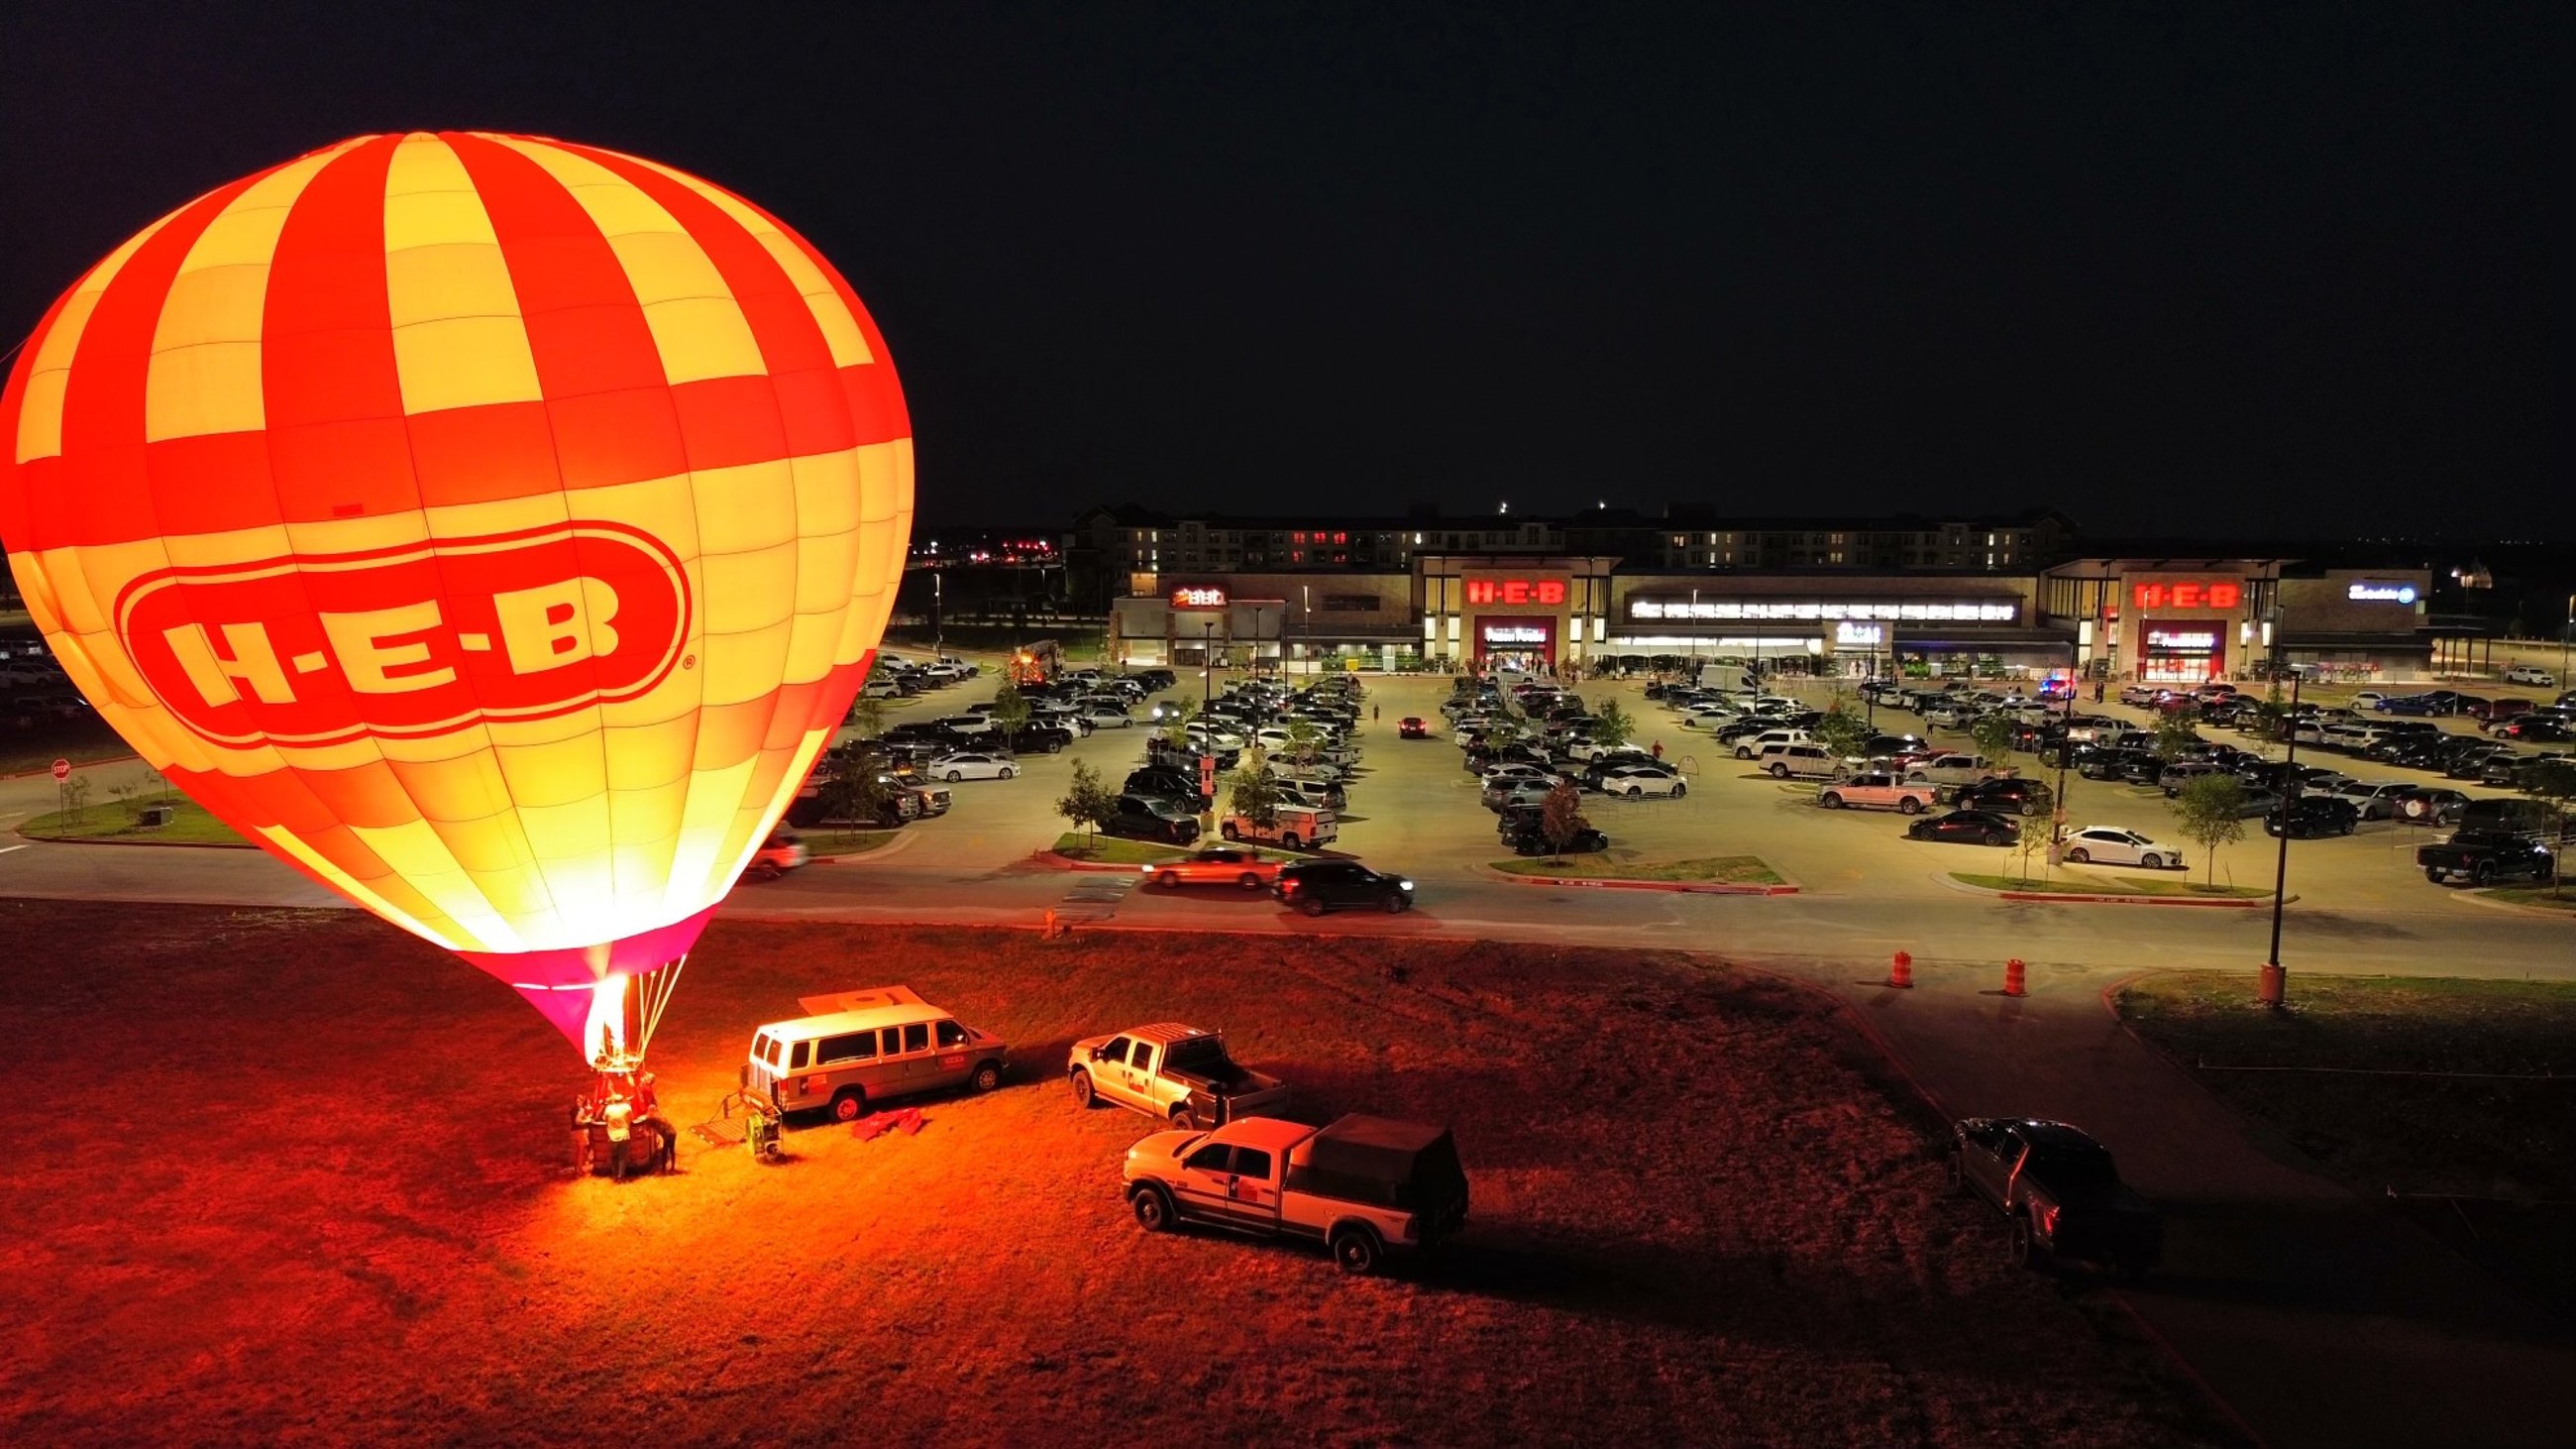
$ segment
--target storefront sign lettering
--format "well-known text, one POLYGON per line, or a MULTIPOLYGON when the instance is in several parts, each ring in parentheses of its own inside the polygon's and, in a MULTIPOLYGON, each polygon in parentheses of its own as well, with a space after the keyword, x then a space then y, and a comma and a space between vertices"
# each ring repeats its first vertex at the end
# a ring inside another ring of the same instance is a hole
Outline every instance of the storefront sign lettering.
POLYGON ((1479 580, 1464 581, 1464 594, 1466 603, 1486 605, 1498 604, 1517 605, 1521 604, 1562 605, 1567 601, 1568 587, 1566 581, 1517 579, 1479 580))
POLYGON ((1227 605, 1228 595, 1225 588, 1210 586, 1176 588, 1171 595, 1171 606, 1175 608, 1222 608, 1227 605))
POLYGON ((2175 631, 2150 629, 2147 636, 2148 649, 2190 653, 2213 653, 2217 646, 2217 635, 2210 631, 2175 631))
POLYGON ((2139 609, 2204 609, 2227 610, 2239 607, 2243 598, 2242 583, 2235 580, 2187 580, 2167 583, 2140 583, 2133 586, 2133 597, 2139 609))
POLYGON ((2359 602, 2393 602, 2412 605, 2418 598, 2419 592, 2414 585, 2366 582, 2354 582, 2347 587, 2347 599, 2359 602))

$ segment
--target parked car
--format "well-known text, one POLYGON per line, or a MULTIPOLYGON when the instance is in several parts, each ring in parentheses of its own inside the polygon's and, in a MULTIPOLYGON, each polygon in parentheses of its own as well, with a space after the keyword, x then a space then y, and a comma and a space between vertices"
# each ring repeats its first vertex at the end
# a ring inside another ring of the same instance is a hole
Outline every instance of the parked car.
POLYGON ((2406 824, 2440 826, 2456 824, 2471 799, 2461 791, 2438 787, 2415 787, 2397 796, 2395 818, 2406 824))
POLYGON ((981 752, 958 752, 933 759, 925 768, 927 775, 953 784, 968 779, 1014 779, 1019 771, 1016 762, 1008 756, 981 752))
POLYGON ((2180 849, 2162 845, 2143 833, 2119 827, 2101 826, 2076 830, 2066 838, 2064 857, 2069 862, 2079 864, 2135 865, 2148 869, 2186 869, 2185 859, 2180 849))
POLYGON ((1904 778, 1911 783, 1928 783, 1945 786, 1965 786, 1999 773, 2006 769, 1980 755, 1956 753, 1940 753, 1904 766, 1904 778))
POLYGON ((1843 763, 1836 755, 1822 746, 1810 743, 1767 745, 1756 759, 1757 768, 1777 779, 1800 778, 1831 778, 1840 772, 1843 763))
POLYGON ((1532 857, 1606 852, 1610 843, 1605 832, 1588 827, 1576 831, 1561 849, 1547 838, 1542 817, 1535 812, 1507 817, 1497 831, 1502 846, 1521 856, 1532 857))
POLYGON ((1193 843, 1201 831, 1195 815, 1170 799, 1129 792, 1118 795, 1109 819, 1099 825, 1102 833, 1120 837, 1185 845, 1193 843))
POLYGON ((2016 1264, 2039 1269, 2064 1260, 2099 1262, 2129 1276, 2143 1275, 2161 1262, 2162 1223, 2155 1209, 2120 1180, 2112 1154, 2086 1133, 2065 1123, 2019 1118, 1970 1118, 1954 1123, 1950 1175, 1954 1191, 1986 1200, 2011 1219, 2010 1256, 2016 1264))
POLYGON ((1142 877, 1168 890, 1187 885, 1216 884, 1234 885, 1248 891, 1265 889, 1276 877, 1282 864, 1248 848, 1229 844, 1202 848, 1180 859, 1139 866, 1142 877))
POLYGON ((1130 1107, 1184 1131, 1287 1110, 1292 1094, 1278 1079, 1243 1068, 1231 1059, 1223 1035, 1178 1023, 1159 1023, 1077 1041, 1068 1052, 1068 1083, 1077 1105, 1087 1108, 1097 1102, 1130 1107))
POLYGON ((2415 787, 2404 781, 2382 781, 2372 782, 2350 781, 2334 788, 2332 795, 2353 805, 2360 820, 2390 819, 2396 815, 2400 796, 2415 787))
POLYGON ((1338 839, 1337 817, 1330 808, 1282 802, 1273 808, 1271 822, 1264 824, 1249 814, 1229 813, 1220 823, 1220 832, 1227 841, 1250 841, 1273 843, 1290 850, 1316 849, 1338 839))
POLYGON ((2267 834, 2277 837, 2286 834, 2294 839, 2330 834, 2347 835, 2354 833, 2358 819, 2358 809, 2353 802, 2330 794, 2300 796, 2277 805, 2266 815, 2264 827, 2267 834))
POLYGON ((2555 676, 2545 669, 2530 664, 2515 664, 2505 671, 2504 678, 2507 683, 2547 687, 2555 686, 2557 682, 2555 676))
POLYGON ((1948 843, 1966 843, 2005 848, 2018 843, 2020 826, 2013 819, 1984 810, 1955 810, 1943 815, 1918 820, 1909 825, 1906 834, 1907 839, 1948 843))
POLYGON ((1374 871, 1354 861, 1344 860, 1297 861, 1283 867, 1273 885, 1273 895, 1284 904, 1312 917, 1343 907, 1375 907, 1392 914, 1410 909, 1414 902, 1414 883, 1402 876, 1374 871))
POLYGON ((1464 1227, 1470 1190, 1447 1129, 1350 1114, 1321 1129, 1267 1117, 1245 1117, 1205 1133, 1175 1131, 1152 1134, 1130 1148, 1121 1167, 1127 1199, 1138 1225, 1150 1232, 1166 1231, 1185 1222, 1202 1222, 1249 1234, 1296 1236, 1324 1243, 1343 1272, 1362 1276, 1379 1270, 1389 1254, 1432 1249, 1464 1227))
POLYGON ((2443 841, 2423 845, 2416 851, 2416 862, 2433 884, 2459 883, 2482 886, 2513 880, 2550 880, 2556 867, 2555 855, 2546 844, 2529 836, 2511 831, 2462 829, 2443 841))
POLYGON ((1937 804, 1937 792, 1932 785, 1903 782, 1886 773, 1865 773, 1828 782, 1818 787, 1817 804, 1826 809, 1863 808, 1893 809, 1908 815, 1919 814, 1937 804))
POLYGON ((1597 788, 1604 794, 1632 798, 1663 796, 1678 799, 1688 794, 1686 781, 1674 770, 1657 764, 1635 764, 1614 765, 1599 776, 1597 788))
POLYGON ((2021 777, 1997 777, 1963 787, 1953 799, 1953 807, 2025 816, 2045 813, 2053 805, 2053 795, 2047 785, 2037 780, 2021 777))

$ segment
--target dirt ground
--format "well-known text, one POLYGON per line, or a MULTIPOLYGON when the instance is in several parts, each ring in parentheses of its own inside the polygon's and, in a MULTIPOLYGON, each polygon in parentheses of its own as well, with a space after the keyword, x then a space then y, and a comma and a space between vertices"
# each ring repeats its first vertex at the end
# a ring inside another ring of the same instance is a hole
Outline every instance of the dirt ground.
POLYGON ((922 1133, 863 1142, 831 1125, 791 1132, 785 1166, 685 1143, 677 1176, 615 1184, 564 1175, 563 1113, 582 1076, 573 1050, 498 982, 358 915, 0 902, 11 986, 0 1002, 0 1083, 19 1126, 0 1202, 0 1442, 154 1442, 1363 1443, 2169 1444, 2207 1441, 2209 1424, 2090 1294, 2007 1269, 1994 1223, 1943 1194, 1922 1130, 1816 998, 1768 979, 1674 959, 1514 946, 1092 934, 1049 945, 1029 935, 718 923, 693 959, 653 1051, 666 1102, 683 1122, 713 1109, 757 1022, 794 1014, 797 994, 900 981, 1014 1043, 1012 1080, 989 1098, 930 1100, 922 1133), (1076 1110, 1059 1078, 1075 1036, 1169 1018, 1227 1029, 1246 1061, 1289 1078, 1315 1118, 1354 1108, 1452 1122, 1474 1189, 1470 1230, 1435 1273, 1349 1281, 1319 1251, 1210 1234, 1143 1235, 1124 1212, 1116 1163, 1150 1122, 1120 1109, 1076 1110))

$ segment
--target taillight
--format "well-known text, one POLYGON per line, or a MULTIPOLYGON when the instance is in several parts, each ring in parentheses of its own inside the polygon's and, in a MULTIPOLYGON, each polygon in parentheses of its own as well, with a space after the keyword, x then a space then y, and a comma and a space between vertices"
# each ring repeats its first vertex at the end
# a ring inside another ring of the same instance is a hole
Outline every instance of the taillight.
POLYGON ((2040 1220, 2042 1233, 2053 1236, 2059 1215, 2059 1208, 2055 1205, 2050 1205, 2043 1208, 2040 1220))

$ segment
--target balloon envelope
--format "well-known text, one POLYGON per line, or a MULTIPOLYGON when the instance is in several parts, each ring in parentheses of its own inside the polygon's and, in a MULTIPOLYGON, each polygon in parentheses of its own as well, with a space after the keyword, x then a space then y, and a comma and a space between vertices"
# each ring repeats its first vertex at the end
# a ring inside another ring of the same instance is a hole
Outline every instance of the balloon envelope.
POLYGON ((909 419, 881 338, 847 282, 808 243, 762 210, 708 182, 632 156, 564 142, 483 132, 353 138, 209 192, 123 243, 58 300, 21 352, 0 399, 0 537, 29 608, 69 676, 144 759, 241 833, 368 909, 513 981, 577 1037, 578 1012, 547 997, 685 950, 842 721, 882 631, 905 556, 913 501, 909 419))

